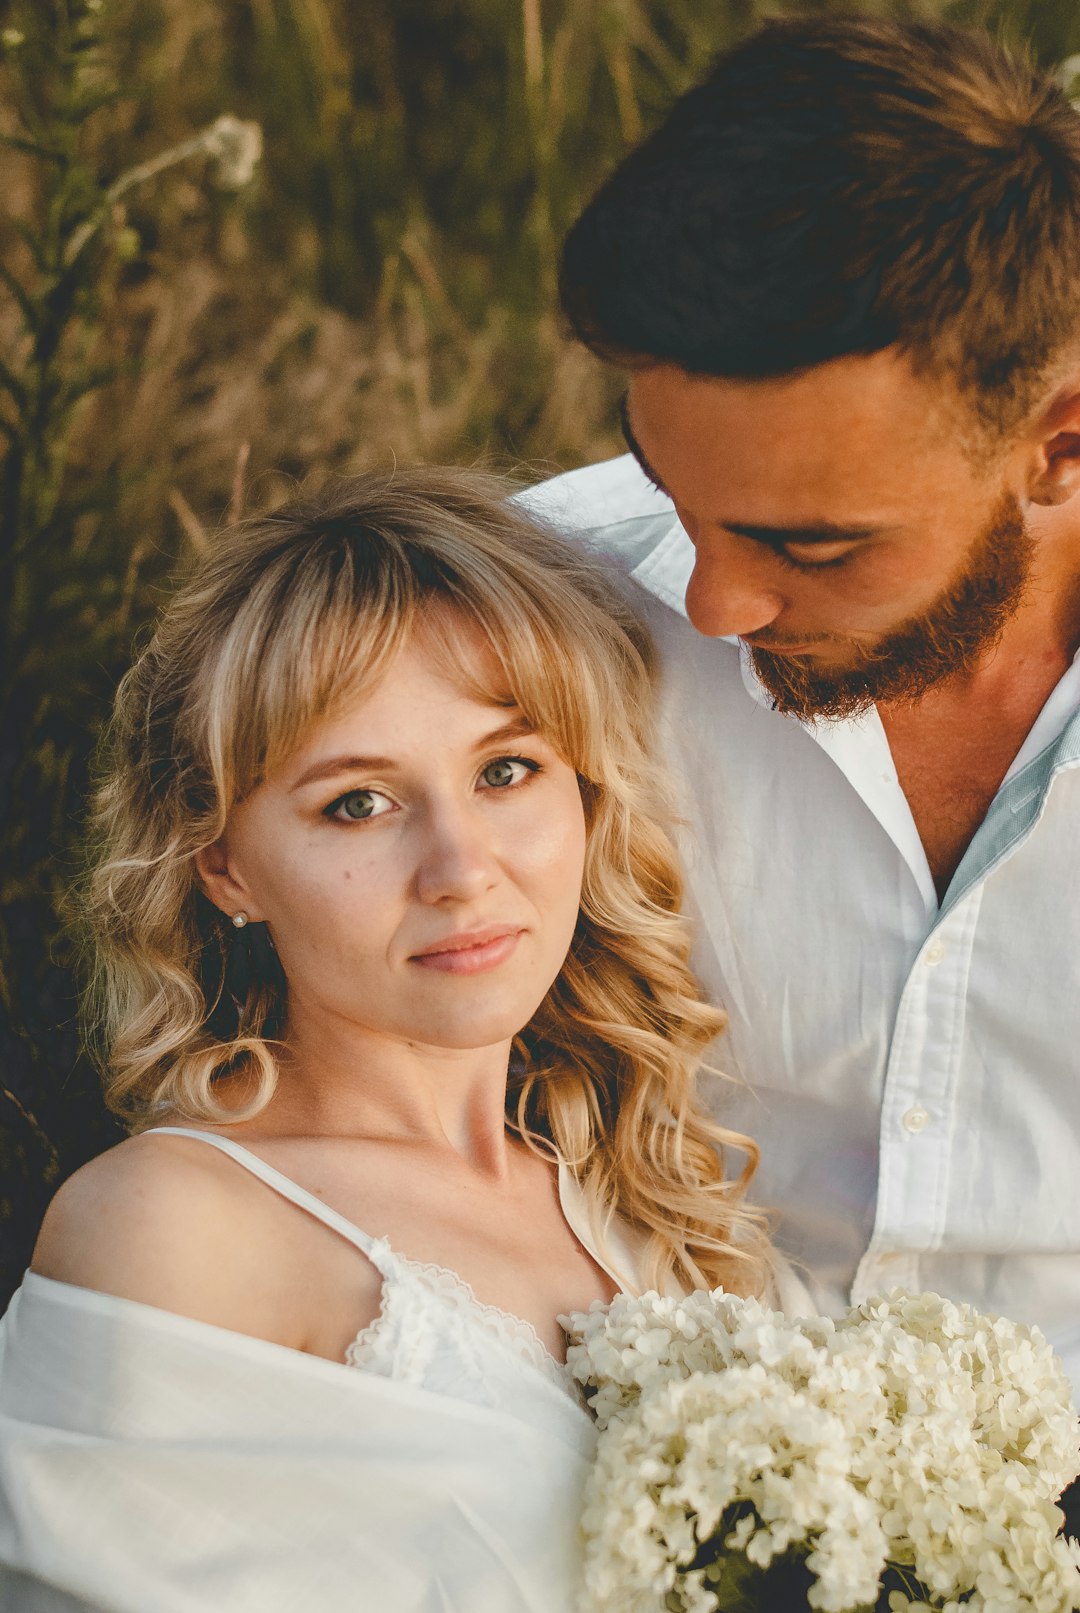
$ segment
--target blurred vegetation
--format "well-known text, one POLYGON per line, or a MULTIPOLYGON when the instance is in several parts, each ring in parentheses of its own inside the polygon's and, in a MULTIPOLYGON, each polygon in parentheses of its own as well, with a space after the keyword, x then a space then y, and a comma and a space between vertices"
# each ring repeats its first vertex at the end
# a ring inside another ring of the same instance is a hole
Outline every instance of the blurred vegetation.
POLYGON ((843 10, 977 22, 1028 40, 1046 63, 1080 51, 1080 10, 1074 0, 917 0, 839 5, 817 0, 385 0, 14 0, 0 7, 0 133, 6 206, 0 225, 0 607, 0 1305, 20 1278, 45 1201, 62 1177, 117 1137, 77 1041, 72 951, 65 912, 94 737, 137 634, 225 517, 275 501, 294 483, 398 459, 488 460, 552 471, 618 451, 611 378, 561 336, 552 301, 557 244, 577 209, 605 172, 720 49, 768 14, 843 10), (265 151, 250 180, 229 166, 212 128, 223 113, 261 127, 265 151))

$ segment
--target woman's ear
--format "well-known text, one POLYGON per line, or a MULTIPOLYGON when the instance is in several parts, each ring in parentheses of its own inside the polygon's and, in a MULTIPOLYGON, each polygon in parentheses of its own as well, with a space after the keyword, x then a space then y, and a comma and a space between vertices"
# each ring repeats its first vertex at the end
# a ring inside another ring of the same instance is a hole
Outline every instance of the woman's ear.
POLYGON ((225 838, 221 838, 196 852, 194 860, 197 881, 204 894, 221 912, 231 919, 238 913, 244 913, 249 921, 258 922, 263 917, 250 890, 233 867, 225 838))

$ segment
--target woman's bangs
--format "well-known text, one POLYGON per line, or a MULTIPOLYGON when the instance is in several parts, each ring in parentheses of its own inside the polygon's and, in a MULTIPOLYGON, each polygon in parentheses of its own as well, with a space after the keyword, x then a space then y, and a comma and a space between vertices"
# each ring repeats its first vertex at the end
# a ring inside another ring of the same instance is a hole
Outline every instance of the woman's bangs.
POLYGON ((506 612, 506 601, 491 602, 473 597, 449 599, 444 596, 429 600, 431 608, 423 613, 423 633, 444 671, 477 702, 505 708, 515 707, 576 771, 592 776, 600 749, 597 732, 594 670, 587 650, 573 647, 552 623, 517 600, 513 612, 506 612))
POLYGON ((362 598, 354 588, 340 585, 317 600, 292 601, 294 610, 283 612, 263 636, 262 653, 244 669, 246 676, 230 677, 232 669, 224 665, 220 672, 228 679, 231 739, 226 748, 237 760, 234 795, 238 800, 289 760, 314 724, 335 718, 366 698, 383 678, 409 632, 415 612, 415 601, 362 598))

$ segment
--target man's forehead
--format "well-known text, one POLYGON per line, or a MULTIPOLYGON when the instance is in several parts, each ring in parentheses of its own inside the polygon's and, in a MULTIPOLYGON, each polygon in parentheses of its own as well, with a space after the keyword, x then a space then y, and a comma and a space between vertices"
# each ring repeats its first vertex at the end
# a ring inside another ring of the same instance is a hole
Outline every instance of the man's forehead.
POLYGON ((717 376, 690 372, 667 363, 643 364, 632 370, 626 398, 632 426, 652 432, 660 421, 681 425, 694 418, 723 419, 730 427, 761 421, 785 421, 788 430, 805 431, 808 442, 827 444, 838 427, 850 436, 887 426, 918 436, 929 426, 958 428, 956 389, 947 381, 916 370, 907 355, 894 346, 871 354, 850 355, 786 375, 757 378, 717 376))
POLYGON ((792 377, 750 381, 692 375, 668 365, 635 369, 620 409, 626 442, 651 480, 697 517, 791 533, 798 529, 835 538, 890 525, 921 483, 940 488, 942 476, 955 491, 969 464, 964 437, 946 400, 935 398, 933 386, 888 356, 835 361, 792 377))

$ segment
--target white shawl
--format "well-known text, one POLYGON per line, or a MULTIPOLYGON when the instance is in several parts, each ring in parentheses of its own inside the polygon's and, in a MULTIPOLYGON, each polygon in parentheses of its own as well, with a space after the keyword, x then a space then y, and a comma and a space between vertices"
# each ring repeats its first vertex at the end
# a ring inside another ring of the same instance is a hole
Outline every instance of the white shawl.
POLYGON ((595 1443, 592 1422, 570 1398, 536 1373, 535 1394, 550 1397, 546 1416, 525 1421, 137 1304, 29 1274, 0 1327, 0 1603, 5 1613, 369 1613, 570 1613, 576 1592, 580 1493, 595 1443))
MULTIPOLYGON (((529 1404, 518 1418, 201 1323, 29 1273, 0 1325, 0 1608, 5 1613, 572 1613, 579 1571, 579 1517, 584 1478, 596 1446, 592 1420, 566 1393, 538 1372, 522 1373, 529 1404)), ((560 1167, 560 1198, 569 1224, 585 1247, 622 1288, 638 1292, 642 1235, 615 1218, 600 1249, 584 1197, 565 1167, 560 1167)), ((791 1314, 808 1314, 807 1295, 795 1275, 781 1263, 776 1299, 791 1314)))

